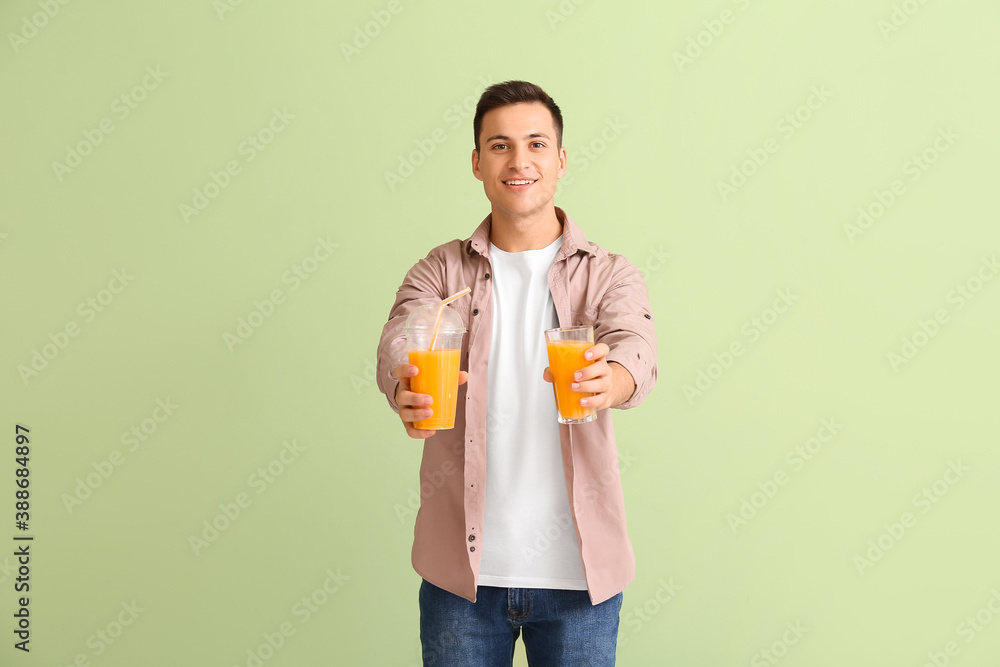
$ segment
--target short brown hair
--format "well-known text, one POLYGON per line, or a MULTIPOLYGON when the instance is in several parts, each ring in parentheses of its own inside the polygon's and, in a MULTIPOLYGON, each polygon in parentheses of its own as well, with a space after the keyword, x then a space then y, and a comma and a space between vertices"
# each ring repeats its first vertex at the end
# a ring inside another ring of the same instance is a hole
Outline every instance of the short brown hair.
POLYGON ((483 92, 477 105, 474 121, 474 134, 475 150, 480 151, 479 136, 481 132, 483 118, 488 111, 496 108, 519 103, 542 103, 547 107, 552 115, 557 135, 557 148, 562 148, 563 121, 560 109, 549 95, 540 87, 529 82, 517 80, 512 80, 492 85, 483 92))

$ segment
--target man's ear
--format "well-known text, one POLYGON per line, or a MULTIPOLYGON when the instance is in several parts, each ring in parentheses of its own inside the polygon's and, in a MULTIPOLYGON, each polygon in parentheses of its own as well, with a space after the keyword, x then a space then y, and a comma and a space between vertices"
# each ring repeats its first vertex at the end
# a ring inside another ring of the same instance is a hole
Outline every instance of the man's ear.
POLYGON ((479 167, 479 152, 477 149, 473 149, 471 158, 472 160, 472 168, 474 176, 479 180, 482 181, 483 179, 481 171, 479 167))

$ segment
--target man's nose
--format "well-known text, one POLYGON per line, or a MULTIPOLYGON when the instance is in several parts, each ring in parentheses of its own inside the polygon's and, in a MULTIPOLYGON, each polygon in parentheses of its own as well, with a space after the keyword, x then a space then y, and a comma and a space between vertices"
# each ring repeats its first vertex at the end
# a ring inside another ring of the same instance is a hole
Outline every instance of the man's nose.
POLYGON ((519 171, 530 165, 530 158, 526 151, 513 150, 510 154, 510 159, 509 166, 514 169, 519 171))

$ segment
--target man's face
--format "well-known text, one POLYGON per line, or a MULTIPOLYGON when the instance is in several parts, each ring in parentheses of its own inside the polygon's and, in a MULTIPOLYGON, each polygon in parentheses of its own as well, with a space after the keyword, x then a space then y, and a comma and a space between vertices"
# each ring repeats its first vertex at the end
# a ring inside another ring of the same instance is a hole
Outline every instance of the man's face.
POLYGON ((557 136, 553 118, 547 107, 541 103, 521 103, 492 109, 483 116, 479 151, 473 151, 472 162, 474 175, 484 183, 484 190, 495 212, 502 212, 509 217, 530 217, 551 208, 558 181, 566 172, 567 154, 565 147, 557 148, 557 136))

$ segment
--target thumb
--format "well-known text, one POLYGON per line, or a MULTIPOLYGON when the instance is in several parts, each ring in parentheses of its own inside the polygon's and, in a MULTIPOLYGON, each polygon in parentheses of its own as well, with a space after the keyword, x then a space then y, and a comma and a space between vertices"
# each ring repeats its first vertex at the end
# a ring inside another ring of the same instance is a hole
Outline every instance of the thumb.
POLYGON ((550 371, 550 367, 546 367, 543 373, 543 380, 550 383, 553 382, 553 377, 550 371))
POLYGON ((468 381, 469 377, 469 373, 465 371, 459 371, 458 384, 460 385, 464 384, 468 381))

